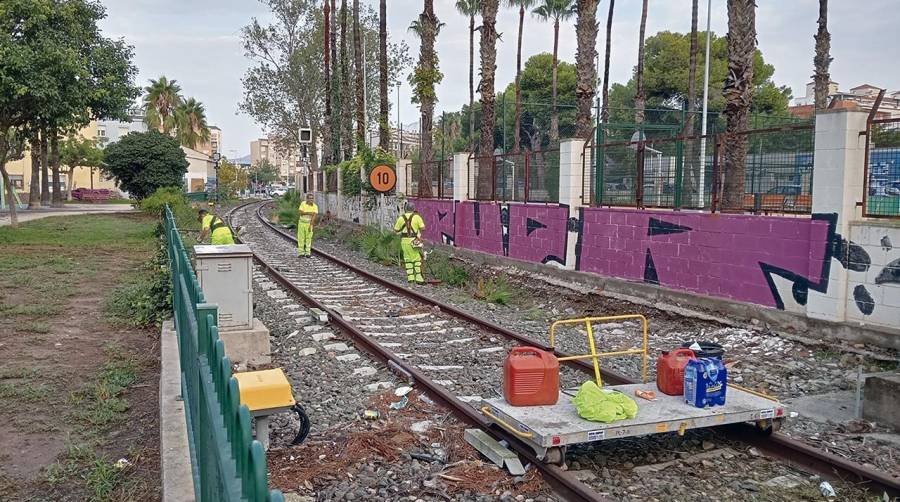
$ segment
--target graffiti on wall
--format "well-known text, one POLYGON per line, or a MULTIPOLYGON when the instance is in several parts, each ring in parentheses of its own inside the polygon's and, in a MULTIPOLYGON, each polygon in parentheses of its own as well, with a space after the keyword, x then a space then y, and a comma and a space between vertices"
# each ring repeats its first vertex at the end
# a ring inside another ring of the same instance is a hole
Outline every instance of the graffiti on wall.
POLYGON ((876 244, 865 242, 861 245, 837 233, 837 214, 817 214, 804 218, 647 211, 634 209, 581 208, 578 218, 569 218, 569 209, 563 206, 483 203, 424 199, 415 201, 427 224, 426 239, 467 249, 531 262, 566 266, 604 276, 644 282, 685 291, 802 312, 812 294, 827 294, 832 272, 837 266, 846 270, 852 285, 852 303, 861 316, 870 316, 879 309, 900 314, 900 259, 891 253, 900 253, 889 235, 883 235, 876 244), (578 233, 574 253, 568 253, 568 232, 578 233))

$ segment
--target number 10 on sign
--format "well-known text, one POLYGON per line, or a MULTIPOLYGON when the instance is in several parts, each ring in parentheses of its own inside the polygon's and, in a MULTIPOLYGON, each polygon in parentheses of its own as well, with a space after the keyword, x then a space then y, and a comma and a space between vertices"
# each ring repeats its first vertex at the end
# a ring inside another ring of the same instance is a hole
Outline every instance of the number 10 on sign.
POLYGON ((395 171, 391 166, 385 165, 378 165, 371 171, 369 181, 374 190, 383 193, 388 192, 394 188, 397 180, 395 171))

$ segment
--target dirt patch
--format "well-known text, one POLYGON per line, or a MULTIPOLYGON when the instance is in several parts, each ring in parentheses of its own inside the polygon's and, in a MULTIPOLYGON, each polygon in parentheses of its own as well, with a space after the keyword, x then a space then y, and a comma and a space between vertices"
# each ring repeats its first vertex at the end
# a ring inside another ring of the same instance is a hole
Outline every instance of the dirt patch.
MULTIPOLYGON (((0 268, 7 273, 2 285, 0 325, 0 395, 5 403, 0 412, 0 500, 160 500, 158 393, 159 365, 158 335, 155 330, 125 329, 111 324, 103 311, 106 297, 129 273, 152 256, 153 240, 144 245, 126 246, 114 235, 109 236, 109 247, 98 241, 85 245, 59 246, 14 241, 23 235, 7 230, 13 242, 0 245, 0 268), (117 361, 128 361, 128 383, 113 390, 102 378, 117 361), (97 401, 111 404, 100 420, 97 401)), ((145 233, 152 240, 152 223, 131 214, 115 217, 122 226, 144 225, 150 230, 145 233)), ((61 231, 84 231, 78 218, 66 218, 61 231)))

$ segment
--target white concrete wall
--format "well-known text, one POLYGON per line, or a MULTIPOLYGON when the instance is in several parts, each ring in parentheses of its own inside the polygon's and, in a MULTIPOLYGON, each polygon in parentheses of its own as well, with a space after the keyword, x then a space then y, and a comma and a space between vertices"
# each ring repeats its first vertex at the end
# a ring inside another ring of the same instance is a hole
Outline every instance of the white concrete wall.
POLYGON ((849 321, 895 328, 900 327, 900 221, 865 221, 850 223, 850 240, 860 246, 870 261, 867 271, 848 271, 846 317, 849 321))

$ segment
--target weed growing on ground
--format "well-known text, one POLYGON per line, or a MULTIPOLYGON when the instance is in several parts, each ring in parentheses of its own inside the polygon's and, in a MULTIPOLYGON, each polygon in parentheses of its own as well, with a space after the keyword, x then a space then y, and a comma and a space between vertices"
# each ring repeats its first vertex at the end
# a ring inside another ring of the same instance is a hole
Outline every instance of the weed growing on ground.
POLYGON ((74 414, 75 418, 88 426, 85 432, 90 433, 100 432, 96 428, 105 426, 118 421, 122 419, 129 406, 127 400, 121 397, 126 388, 137 380, 138 365, 133 356, 121 353, 117 347, 108 347, 107 352, 110 358, 100 375, 85 389, 72 393, 69 400, 69 404, 77 408, 74 414))
POLYGON ((19 323, 17 327, 17 331, 22 332, 42 334, 50 333, 51 327, 49 323, 42 321, 30 320, 32 321, 26 321, 19 323))
POLYGON ((524 315, 525 319, 531 321, 540 321, 544 320, 545 316, 545 312, 541 309, 534 307, 532 307, 525 312, 524 315))
POLYGON ((273 219, 279 224, 289 228, 296 228, 299 217, 299 206, 303 199, 302 195, 298 192, 294 190, 290 190, 278 200, 277 206, 273 214, 273 219))
POLYGON ((104 307, 107 317, 117 324, 134 327, 148 327, 161 325, 162 321, 171 317, 172 306, 170 274, 161 264, 166 259, 165 251, 161 249, 157 256, 157 263, 144 266, 139 272, 130 277, 121 285, 110 292, 106 299, 104 307))
POLYGON ((351 245, 362 253, 371 261, 388 266, 395 265, 399 262, 400 244, 400 236, 391 232, 384 232, 377 228, 373 227, 367 227, 362 230, 351 237, 351 245))
POLYGON ((126 475, 129 464, 118 464, 113 462, 105 456, 99 456, 91 445, 81 444, 68 444, 66 455, 62 461, 58 461, 47 469, 46 478, 49 483, 55 485, 62 484, 72 478, 79 478, 83 480, 88 491, 88 500, 95 502, 104 502, 118 499, 117 494, 127 488, 128 481, 126 475))
POLYGON ((444 284, 454 287, 463 287, 467 285, 471 277, 470 271, 467 267, 453 263, 451 257, 443 253, 437 252, 431 252, 428 257, 426 263, 426 270, 430 275, 439 280, 444 284))
POLYGON ((514 289, 505 276, 502 275, 494 278, 480 278, 475 289, 474 296, 487 302, 502 305, 509 305, 514 295, 514 289))

